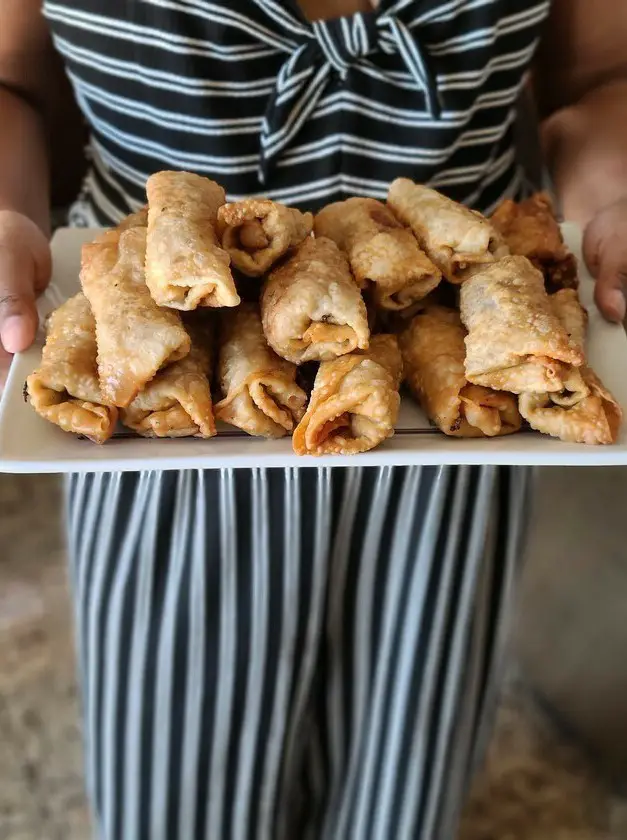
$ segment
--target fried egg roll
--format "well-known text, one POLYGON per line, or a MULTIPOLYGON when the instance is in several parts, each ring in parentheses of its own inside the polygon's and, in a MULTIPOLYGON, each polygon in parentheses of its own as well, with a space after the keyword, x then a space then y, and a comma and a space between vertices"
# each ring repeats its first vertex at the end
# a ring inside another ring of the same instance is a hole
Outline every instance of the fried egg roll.
POLYGON ((516 398, 511 394, 468 383, 464 370, 465 348, 465 331, 457 311, 433 305, 417 315, 399 338, 403 361, 405 379, 413 394, 422 406, 430 420, 445 434, 456 437, 491 437, 513 433, 519 430, 521 423, 516 398))
MULTIPOLYGON (((533 429, 566 441, 587 444, 608 444, 616 442, 622 419, 622 410, 613 396, 603 385, 594 372, 585 363, 577 372, 580 378, 580 388, 554 394, 545 392, 522 394, 519 399, 520 412, 533 429)), ((583 352, 588 314, 581 305, 575 289, 564 289, 550 296, 551 306, 575 345, 583 352)))
POLYGON ((195 310, 198 306, 211 307, 235 307, 240 301, 230 267, 230 256, 219 245, 216 230, 218 209, 226 202, 223 188, 209 179, 191 173, 163 171, 153 175, 148 179, 146 187, 148 199, 148 230, 146 256, 146 282, 155 301, 160 305, 182 310, 195 310))
POLYGON ((394 180, 389 190, 388 202, 399 219, 413 231, 422 249, 450 282, 461 283, 464 279, 464 271, 468 266, 490 263, 509 253, 501 236, 485 217, 479 213, 468 208, 423 185, 416 184, 404 177, 394 180))
POLYGON ((144 262, 146 239, 146 228, 135 227, 122 232, 116 229, 105 232, 93 242, 84 246, 82 251, 81 284, 95 317, 98 352, 98 369, 103 397, 106 402, 121 407, 126 407, 162 367, 186 356, 190 349, 190 340, 178 312, 159 307, 152 298, 145 283, 144 262))
POLYGON ((218 372, 223 398, 216 406, 216 417, 253 435, 276 439, 291 433, 304 414, 308 396, 296 383, 297 365, 278 357, 269 346, 263 332, 258 306, 252 303, 245 303, 232 312, 224 313, 219 355, 218 372))
POLYGON ((300 455, 356 454, 370 450, 394 434, 400 402, 399 389, 402 373, 402 362, 396 337, 391 335, 373 336, 368 351, 357 351, 332 361, 323 362, 319 367, 307 411, 293 434, 293 450, 300 455))
POLYGON ((576 288, 578 284, 576 259, 566 246, 549 196, 545 193, 538 193, 519 203, 508 199, 502 202, 493 214, 490 221, 503 237, 512 254, 525 256, 543 273, 547 286, 551 291, 561 288, 576 288))
POLYGON ((465 371, 469 382, 495 389, 517 393, 557 392, 567 390, 569 381, 578 378, 574 369, 583 364, 583 353, 570 339, 560 320, 555 314, 545 290, 541 273, 524 257, 510 256, 472 273, 461 286, 460 299, 461 319, 467 329, 465 371))
POLYGON ((395 311, 405 310, 421 300, 439 284, 442 276, 440 271, 420 248, 415 237, 409 229, 403 227, 386 205, 374 199, 357 197, 328 205, 319 212, 315 219, 315 235, 332 239, 347 256, 353 273, 361 288, 366 288, 369 283, 374 284, 373 295, 376 305, 383 309, 395 311))
POLYGON ((82 293, 78 293, 53 312, 48 320, 46 340, 40 367, 27 378, 27 391, 32 406, 41 417, 59 426, 62 430, 85 436, 97 443, 104 443, 113 434, 118 413, 116 408, 105 404, 101 393, 97 370, 97 350, 94 318, 88 301, 82 293))
POLYGON ((278 355, 296 364, 314 360, 326 361, 368 346, 369 332, 366 308, 359 289, 351 274, 347 260, 334 242, 325 238, 314 239, 308 238, 289 260, 271 273, 264 285, 261 297, 261 313, 263 328, 268 342, 278 355))
POLYGON ((274 264, 289 251, 300 245, 303 240, 311 234, 313 223, 312 213, 304 213, 271 200, 252 198, 219 207, 217 227, 223 249, 228 252, 235 267, 248 277, 259 277, 267 273, 274 264))
POLYGON ((210 375, 212 363, 212 333, 208 324, 188 324, 186 326, 191 338, 191 348, 189 354, 182 359, 162 369, 140 392, 129 406, 121 411, 121 420, 124 425, 145 437, 189 437, 210 438, 216 434, 211 394, 210 375))

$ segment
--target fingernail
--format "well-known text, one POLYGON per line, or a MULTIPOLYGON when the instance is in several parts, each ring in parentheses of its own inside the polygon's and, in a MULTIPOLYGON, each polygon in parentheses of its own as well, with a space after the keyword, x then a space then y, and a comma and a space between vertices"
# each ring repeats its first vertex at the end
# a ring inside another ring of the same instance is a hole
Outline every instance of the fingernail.
POLYGON ((2 345, 6 351, 12 354, 25 350, 29 343, 28 326, 27 320, 22 316, 13 315, 7 318, 2 324, 0 328, 0 338, 2 345))

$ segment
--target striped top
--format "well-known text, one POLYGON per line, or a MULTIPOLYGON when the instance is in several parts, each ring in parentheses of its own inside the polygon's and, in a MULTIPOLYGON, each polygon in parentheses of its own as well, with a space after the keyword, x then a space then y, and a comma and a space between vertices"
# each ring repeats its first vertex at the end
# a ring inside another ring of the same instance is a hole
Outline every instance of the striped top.
POLYGON ((521 174, 515 158, 513 126, 518 98, 550 3, 545 0, 381 0, 377 10, 325 22, 308 23, 295 0, 46 0, 43 5, 56 45, 63 56, 81 109, 91 127, 91 167, 73 221, 89 225, 115 221, 144 202, 146 177, 159 169, 188 169, 219 180, 232 199, 262 194, 293 205, 312 208, 352 195, 384 196, 389 182, 400 175, 421 181, 485 212, 503 197, 520 192, 521 174))

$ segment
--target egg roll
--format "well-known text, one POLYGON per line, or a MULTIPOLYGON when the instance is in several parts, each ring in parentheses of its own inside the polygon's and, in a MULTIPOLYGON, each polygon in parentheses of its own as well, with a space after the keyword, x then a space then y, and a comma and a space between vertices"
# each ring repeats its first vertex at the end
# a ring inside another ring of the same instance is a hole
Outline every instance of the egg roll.
POLYGON ((500 436, 518 431, 522 425, 516 399, 512 394, 469 383, 464 371, 465 347, 465 331, 458 313, 454 310, 439 306, 431 306, 416 316, 399 338, 403 362, 405 381, 431 421, 446 435, 463 438, 500 436))
POLYGON ((348 355, 320 364, 308 407, 293 436, 294 451, 300 455, 350 455, 370 450, 393 435, 400 403, 399 390, 402 373, 402 361, 396 337, 391 335, 375 335, 367 351, 355 351, 348 355))
POLYGON ((269 346, 264 335, 258 306, 253 303, 245 303, 232 312, 224 313, 218 365, 218 372, 223 398, 216 406, 216 417, 253 435, 276 439, 291 433, 304 414, 308 395, 296 384, 297 366, 277 356, 269 346))
POLYGON ((525 257, 509 256, 472 273, 461 287, 460 296, 461 319, 467 329, 465 369, 467 378, 470 383, 515 393, 567 391, 570 380, 577 379, 576 369, 583 363, 583 353, 570 339, 565 329, 553 310, 541 274, 525 257))
POLYGON ((216 230, 218 209, 225 203, 225 193, 221 186, 211 180, 191 173, 163 171, 150 176, 146 185, 148 200, 148 230, 146 254, 146 282, 155 301, 161 306, 189 311, 199 307, 235 307, 240 301, 230 267, 230 256, 219 245, 216 230))
POLYGON ((189 437, 210 438, 216 434, 210 382, 212 339, 210 326, 203 322, 185 325, 191 339, 191 349, 187 356, 161 370, 140 392, 129 406, 121 411, 120 419, 124 425, 142 436, 154 438, 173 437, 189 437))
MULTIPOLYGON (((616 400, 588 365, 584 364, 577 372, 582 383, 579 388, 556 394, 544 392, 521 394, 519 398, 519 406, 522 415, 533 429, 566 441, 587 444, 610 444, 616 441, 622 420, 622 411, 616 400)), ((550 296, 551 305, 575 345, 584 352, 587 313, 580 303, 575 289, 564 289, 550 296)))
POLYGON ((519 203, 507 199, 500 204, 491 217, 490 221, 503 237, 512 254, 525 256, 544 274, 546 286, 551 292, 561 288, 576 288, 578 284, 576 259, 565 244, 550 198, 546 192, 538 193, 519 203))
POLYGON ((51 314, 47 323, 47 334, 39 368, 27 378, 26 386, 31 405, 42 418, 57 425, 64 431, 82 435, 97 443, 103 443, 110 438, 116 425, 118 413, 117 408, 105 404, 101 393, 97 370, 96 325, 89 303, 83 293, 78 293, 51 314))
POLYGON ((134 227, 121 232, 116 229, 105 232, 93 242, 83 247, 80 278, 83 290, 90 303, 95 319, 98 350, 98 370, 103 397, 106 403, 126 408, 162 366, 185 357, 190 349, 190 340, 178 312, 159 307, 152 298, 145 283, 144 260, 146 241, 146 228, 134 227))
POLYGON ((414 235, 397 220, 390 208, 375 199, 355 197, 328 205, 319 212, 315 219, 315 235, 332 239, 347 256, 354 276, 362 289, 374 283, 373 295, 376 305, 386 310, 399 311, 409 308, 429 294, 441 281, 441 272, 420 248, 414 235))
POLYGON ((268 343, 279 356, 296 364, 315 360, 326 361, 368 346, 369 334, 367 311, 359 289, 351 274, 348 262, 335 243, 327 238, 306 239, 292 257, 270 274, 264 285, 261 296, 261 314, 263 327, 268 343))
POLYGON ((223 249, 228 252, 234 266, 249 277, 259 277, 267 273, 274 264, 289 251, 296 247, 311 234, 313 223, 312 213, 304 213, 271 200, 250 198, 220 207, 218 211, 217 229, 223 249))
POLYGON ((388 202, 396 215, 403 223, 411 228, 421 247, 430 259, 441 271, 448 281, 456 284, 463 283, 464 271, 468 266, 492 263, 509 253, 502 237, 489 221, 479 213, 464 206, 425 186, 416 184, 404 177, 394 180, 389 190, 388 202))

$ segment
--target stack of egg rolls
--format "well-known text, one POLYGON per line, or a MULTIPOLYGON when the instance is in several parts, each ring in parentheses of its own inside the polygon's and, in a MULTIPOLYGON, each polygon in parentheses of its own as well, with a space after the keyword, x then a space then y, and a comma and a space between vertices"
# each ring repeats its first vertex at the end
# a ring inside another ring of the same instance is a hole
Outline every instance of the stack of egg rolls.
POLYGON ((503 202, 490 220, 428 188, 400 177, 390 186, 387 203, 370 198, 352 198, 327 205, 315 217, 268 199, 252 198, 227 204, 223 188, 210 179, 184 172, 159 172, 147 181, 147 205, 83 248, 80 276, 82 291, 51 315, 40 367, 27 380, 28 395, 35 410, 48 421, 100 443, 113 436, 117 421, 144 437, 214 437, 217 419, 263 439, 290 436, 298 455, 353 454, 368 451, 393 435, 399 409, 402 376, 434 425, 451 437, 494 437, 518 432, 524 419, 532 428, 568 441, 603 444, 616 441, 623 413, 585 360, 586 315, 573 288, 546 291, 576 283, 573 258, 565 247, 549 198, 540 193, 523 203, 503 202), (311 368, 311 383, 303 386, 305 368, 311 368), (211 401, 214 366, 217 403, 211 401))

